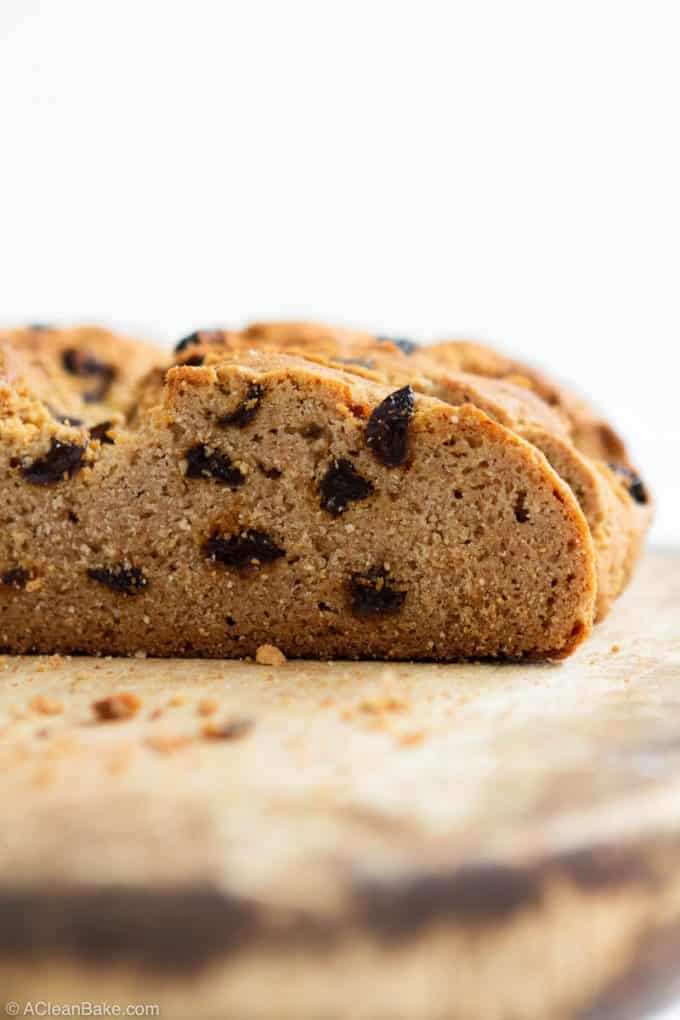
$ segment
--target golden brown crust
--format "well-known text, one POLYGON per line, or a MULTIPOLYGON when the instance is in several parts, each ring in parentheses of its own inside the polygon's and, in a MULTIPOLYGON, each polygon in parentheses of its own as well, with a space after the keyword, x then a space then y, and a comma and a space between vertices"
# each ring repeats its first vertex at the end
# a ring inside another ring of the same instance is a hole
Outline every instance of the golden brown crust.
POLYGON ((385 355, 401 361, 405 370, 429 373, 462 373, 495 380, 502 380, 530 392, 568 423, 573 444, 588 456, 631 466, 624 443, 609 423, 583 398, 564 385, 555 383, 543 372, 528 363, 510 357, 487 345, 467 340, 452 340, 423 345, 399 338, 379 337, 367 332, 302 321, 288 322, 255 323, 241 331, 213 331, 202 334, 209 342, 233 352, 255 346, 260 349, 286 350, 293 349, 302 352, 312 352, 332 358, 381 358, 385 355))
POLYGON ((567 482, 577 498, 587 520, 593 538, 598 572, 598 592, 596 620, 603 619, 609 611, 613 602, 623 591, 629 582, 641 552, 643 541, 651 520, 651 505, 637 503, 631 496, 622 478, 600 462, 594 461, 580 453, 569 440, 534 426, 522 426, 517 432, 543 452, 557 473, 567 482))
POLYGON ((625 464, 629 463, 625 445, 613 428, 585 399, 577 395, 566 385, 556 383, 540 370, 525 362, 511 358, 488 346, 463 340, 451 340, 428 345, 423 348, 423 355, 444 368, 496 378, 515 380, 534 392, 546 403, 565 417, 570 424, 571 438, 577 448, 589 456, 607 461, 612 460, 625 464))
POLYGON ((75 328, 29 327, 0 332, 0 375, 4 375, 15 384, 22 382, 42 401, 55 418, 68 417, 90 424, 97 424, 103 417, 124 416, 128 413, 137 383, 156 365, 163 364, 163 354, 158 348, 145 342, 122 337, 96 326, 80 326, 75 328))

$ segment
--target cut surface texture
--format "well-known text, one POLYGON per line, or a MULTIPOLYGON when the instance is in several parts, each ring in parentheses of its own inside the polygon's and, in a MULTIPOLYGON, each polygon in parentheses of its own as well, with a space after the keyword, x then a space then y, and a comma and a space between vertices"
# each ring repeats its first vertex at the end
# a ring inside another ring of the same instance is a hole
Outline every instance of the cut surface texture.
POLYGON ((241 333, 211 330, 184 337, 171 364, 153 347, 93 330, 0 333, 0 474, 3 493, 0 540, 0 647, 6 651, 235 657, 254 656, 259 645, 273 644, 287 656, 446 660, 465 658, 557 658, 566 656, 588 635, 594 618, 604 615, 631 575, 651 513, 647 493, 625 458, 611 466, 577 448, 575 422, 559 402, 550 403, 514 372, 471 372, 471 357, 455 370, 412 343, 306 324, 271 324, 252 326, 241 333))
MULTIPOLYGON (((635 471, 622 441, 611 427, 586 402, 548 380, 541 372, 480 344, 457 340, 423 347, 403 338, 393 339, 308 323, 257 323, 240 333, 216 331, 194 335, 194 340, 178 356, 207 364, 221 360, 226 353, 240 353, 253 346, 299 354, 338 366, 345 371, 391 386, 411 385, 413 389, 453 405, 472 404, 540 450, 577 497, 590 528, 594 546, 598 584, 596 619, 604 618, 629 581, 640 554, 653 515, 649 493, 635 471)), ((158 400, 158 381, 142 398, 152 403, 158 400)))

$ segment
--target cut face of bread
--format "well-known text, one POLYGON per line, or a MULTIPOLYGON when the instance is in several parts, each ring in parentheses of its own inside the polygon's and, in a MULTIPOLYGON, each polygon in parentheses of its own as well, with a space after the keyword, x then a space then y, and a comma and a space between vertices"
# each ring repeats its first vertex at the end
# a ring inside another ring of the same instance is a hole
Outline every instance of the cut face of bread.
MULTIPOLYGON (((415 390, 457 406, 472 404, 538 448, 577 497, 590 528, 594 544, 598 582, 596 619, 602 619, 629 581, 653 514, 646 490, 629 468, 624 448, 616 445, 604 423, 595 426, 581 403, 579 413, 567 414, 565 393, 534 372, 534 384, 525 376, 517 376, 519 364, 481 345, 458 341, 420 348, 406 340, 391 340, 312 324, 276 323, 255 325, 240 333, 213 332, 193 335, 178 354, 192 364, 217 364, 226 354, 242 352, 255 343, 267 349, 297 353, 373 381, 395 387, 412 386, 415 390), (588 455, 581 447, 608 452, 610 464, 588 455), (550 404, 539 395, 539 390, 551 398, 550 404)), ((159 400, 160 379, 148 379, 140 398, 151 404, 159 400)))
POLYGON ((0 393, 0 474, 3 494, 0 546, 0 646, 11 651, 134 653, 169 655, 246 656, 266 642, 293 656, 444 660, 471 657, 561 657, 569 654, 590 632, 596 596, 595 561, 591 533, 574 494, 533 445, 470 404, 456 408, 402 386, 396 390, 361 376, 290 355, 242 353, 212 363, 172 367, 162 393, 128 425, 115 428, 105 441, 53 419, 40 400, 6 382, 0 393))

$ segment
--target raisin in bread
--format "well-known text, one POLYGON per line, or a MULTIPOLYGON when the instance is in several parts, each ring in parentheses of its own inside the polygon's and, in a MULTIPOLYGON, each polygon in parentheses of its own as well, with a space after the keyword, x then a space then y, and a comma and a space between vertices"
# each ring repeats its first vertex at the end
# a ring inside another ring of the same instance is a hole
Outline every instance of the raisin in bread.
MULTIPOLYGON (((9 651, 228 656, 253 655, 260 644, 273 643, 288 655, 433 659, 476 657, 564 657, 574 650, 591 629, 597 596, 596 563, 591 532, 574 493, 533 444, 468 401, 457 408, 433 396, 317 360, 284 353, 216 350, 192 363, 187 344, 187 362, 147 381, 134 411, 104 434, 56 417, 47 403, 42 373, 35 364, 18 375, 6 370, 0 388, 0 473, 3 496, 0 541, 0 646, 9 651)), ((5 365, 22 354, 12 336, 5 340, 5 365)), ((94 418, 107 406, 90 400, 94 418)), ((82 377, 76 374, 69 385, 79 389, 82 377)))
MULTIPOLYGON (((646 489, 632 469, 622 442, 617 448, 619 460, 611 462, 587 453, 582 442, 586 420, 578 421, 566 413, 564 400, 548 403, 538 391, 512 372, 519 364, 478 345, 460 342, 419 349, 410 341, 385 339, 303 323, 275 323, 254 325, 240 333, 215 330, 193 334, 179 342, 177 360, 192 365, 217 363, 227 353, 235 353, 252 347, 296 353, 391 386, 411 385, 413 389, 454 405, 472 404, 537 447, 576 494, 593 536, 598 580, 596 619, 603 619, 630 579, 651 520, 651 506, 646 489), (428 351, 446 351, 445 357, 432 358, 428 351)), ((150 406, 159 399, 160 376, 146 380, 143 398, 150 406)), ((540 387, 547 394, 551 385, 545 380, 540 387)))

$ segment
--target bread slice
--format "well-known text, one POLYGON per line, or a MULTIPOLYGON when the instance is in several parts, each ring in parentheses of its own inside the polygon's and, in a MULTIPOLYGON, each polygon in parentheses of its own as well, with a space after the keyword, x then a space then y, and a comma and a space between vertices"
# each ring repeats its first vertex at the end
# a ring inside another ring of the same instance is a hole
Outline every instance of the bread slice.
MULTIPOLYGON (((168 370, 162 389, 125 421, 103 433, 59 421, 41 398, 31 370, 0 383, 0 476, 3 496, 0 541, 0 645, 7 651, 77 652, 167 655, 248 656, 266 642, 293 656, 447 660, 474 657, 534 658, 567 656, 588 635, 597 598, 593 537, 575 495, 535 446, 469 403, 456 407, 403 386, 396 389, 356 373, 292 355, 259 352, 221 353, 213 363, 179 365, 168 370)), ((9 360, 18 353, 9 339, 9 360)))
MULTIPOLYGON (((518 378, 519 363, 480 345, 460 341, 420 348, 405 339, 392 340, 306 323, 259 323, 240 332, 213 331, 194 334, 182 341, 178 359, 193 364, 217 363, 226 353, 238 353, 253 347, 296 353, 394 387, 411 385, 415 390, 457 406, 470 403, 541 450, 562 479, 568 483, 581 505, 593 537, 598 579, 596 619, 603 619, 632 576, 652 517, 652 507, 647 489, 633 470, 622 442, 609 438, 609 426, 588 428, 585 418, 572 419, 565 409, 566 397, 557 398, 559 390, 537 372, 535 386, 524 376, 518 378), (610 463, 583 451, 599 444, 613 459, 610 463), (555 397, 549 404, 539 392, 555 397)), ((144 399, 151 404, 158 400, 160 378, 148 380, 144 399)))

